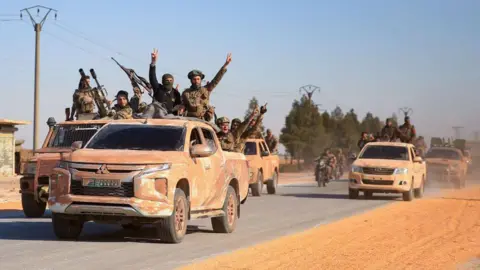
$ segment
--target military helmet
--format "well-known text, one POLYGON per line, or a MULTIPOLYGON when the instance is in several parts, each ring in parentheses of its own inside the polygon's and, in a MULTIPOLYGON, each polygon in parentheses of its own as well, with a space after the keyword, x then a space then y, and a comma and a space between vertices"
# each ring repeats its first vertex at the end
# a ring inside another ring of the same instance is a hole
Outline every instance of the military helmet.
POLYGON ((127 100, 128 98, 128 92, 124 90, 120 90, 119 92, 118 90, 116 97, 122 96, 122 95, 126 97, 127 100))
POLYGON ((242 121, 238 118, 234 118, 232 121, 232 123, 241 123, 242 121))
POLYGON ((217 119, 217 124, 230 123, 230 120, 226 117, 221 117, 217 119))
POLYGON ((206 77, 205 76, 200 70, 193 70, 188 73, 188 78, 191 79, 196 76, 200 76, 202 80, 206 77))

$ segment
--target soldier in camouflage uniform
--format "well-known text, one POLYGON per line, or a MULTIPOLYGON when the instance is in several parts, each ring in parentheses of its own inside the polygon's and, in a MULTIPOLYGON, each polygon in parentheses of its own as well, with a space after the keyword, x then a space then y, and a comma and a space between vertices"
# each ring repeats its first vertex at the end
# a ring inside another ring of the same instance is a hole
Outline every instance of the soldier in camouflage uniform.
MULTIPOLYGON (((258 134, 260 131, 261 123, 263 119, 263 115, 267 112, 266 106, 262 106, 259 110, 260 114, 255 121, 255 119, 251 119, 251 120, 248 127, 242 134, 237 137, 234 151, 243 153, 244 148, 246 140, 251 138, 255 138, 258 134)), ((253 111, 255 115, 257 110, 258 112, 258 108, 253 111)))
POLYGON ((125 90, 120 90, 117 94, 116 96, 117 102, 110 112, 109 112, 107 117, 115 120, 122 119, 132 119, 133 117, 132 118, 133 111, 128 101, 128 92, 124 91, 125 90))
POLYGON ((397 138, 399 132, 397 128, 393 126, 392 121, 390 118, 387 118, 386 121, 386 125, 382 128, 380 137, 381 137, 382 141, 384 138, 388 138, 387 142, 388 141, 394 142, 398 139, 397 138))
POLYGON ((357 143, 357 145, 361 151, 365 145, 366 144, 369 142, 375 141, 373 140, 375 139, 371 136, 369 136, 367 132, 363 132, 362 131, 360 140, 357 143))
POLYGON ((274 135, 272 133, 270 129, 267 129, 266 134, 265 141, 268 147, 270 152, 273 153, 277 153, 277 148, 278 142, 274 135))
POLYGON ((85 75, 85 79, 81 78, 79 84, 78 89, 76 89, 73 95, 73 102, 71 111, 70 120, 73 120, 74 116, 78 118, 78 114, 89 113, 93 113, 95 108, 94 97, 90 90, 91 90, 90 83, 90 77, 85 75))
POLYGON ((134 87, 133 92, 134 90, 134 95, 130 100, 130 106, 132 109, 133 113, 143 113, 145 110, 147 106, 146 102, 141 102, 142 94, 139 88, 138 87, 134 87))
POLYGON ((235 144, 235 140, 234 136, 231 131, 230 133, 229 127, 230 121, 227 117, 221 117, 216 121, 217 126, 219 126, 221 130, 217 134, 217 136, 220 142, 222 150, 227 151, 233 151, 235 144))
POLYGON ((186 111, 186 116, 191 117, 195 117, 207 121, 211 121, 214 117, 214 108, 210 104, 210 95, 213 90, 218 84, 223 77, 227 70, 227 66, 231 63, 231 54, 228 54, 225 64, 221 68, 212 81, 204 86, 200 85, 205 76, 201 71, 197 70, 193 70, 188 73, 188 77, 190 80, 192 85, 182 93, 182 101, 186 111))
POLYGON ((404 119, 404 124, 399 127, 401 134, 400 138, 402 142, 407 143, 413 143, 414 140, 416 136, 416 131, 414 125, 413 126, 410 122, 410 119, 407 115, 404 119))

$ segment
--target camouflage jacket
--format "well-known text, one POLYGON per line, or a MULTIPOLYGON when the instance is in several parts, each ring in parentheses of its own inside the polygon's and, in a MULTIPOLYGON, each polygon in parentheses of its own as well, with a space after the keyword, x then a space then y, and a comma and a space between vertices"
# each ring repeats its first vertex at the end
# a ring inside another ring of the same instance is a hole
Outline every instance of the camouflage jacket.
POLYGON ((132 119, 133 110, 132 109, 129 104, 124 107, 121 107, 121 106, 117 104, 111 109, 116 112, 115 113, 112 118, 116 120, 121 119, 132 119))
POLYGON ((210 95, 213 90, 218 84, 223 77, 227 70, 226 68, 222 67, 216 75, 211 82, 204 86, 199 89, 195 89, 189 88, 185 89, 182 94, 182 101, 186 111, 186 116, 190 117, 194 117, 202 119, 209 121, 213 118, 213 110, 210 105, 210 95))
POLYGON ((408 143, 412 143, 414 139, 416 136, 416 131, 414 125, 410 125, 404 124, 399 127, 399 128, 403 136, 401 136, 401 141, 404 142, 408 143))
POLYGON ((235 144, 235 140, 234 136, 231 132, 225 133, 221 131, 217 133, 217 136, 220 142, 222 150, 227 151, 233 151, 234 149, 235 144))
POLYGON ((73 103, 75 110, 77 114, 86 113, 93 113, 94 111, 95 106, 94 97, 91 91, 88 91, 91 89, 76 89, 73 95, 73 103))
POLYGON ((234 151, 243 153, 244 148, 246 140, 252 138, 256 135, 258 135, 263 118, 263 117, 262 113, 257 119, 255 124, 252 128, 247 126, 246 130, 239 136, 237 138, 234 151))
POLYGON ((278 142, 276 138, 272 135, 271 137, 266 136, 265 141, 268 147, 270 152, 272 153, 276 153, 277 152, 277 148, 278 142))
POLYGON ((398 132, 397 128, 392 126, 388 127, 389 126, 384 126, 381 131, 380 137, 383 138, 388 137, 390 141, 396 141, 398 133, 398 132))

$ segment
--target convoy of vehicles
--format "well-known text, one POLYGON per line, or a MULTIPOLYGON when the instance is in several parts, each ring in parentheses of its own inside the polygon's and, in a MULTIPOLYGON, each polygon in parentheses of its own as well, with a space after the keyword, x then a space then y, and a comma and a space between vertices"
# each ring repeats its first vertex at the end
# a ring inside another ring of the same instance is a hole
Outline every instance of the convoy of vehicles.
POLYGON ((357 199, 361 191, 367 199, 375 193, 401 193, 404 201, 411 201, 414 197, 421 198, 423 195, 426 178, 426 165, 422 158, 416 155, 415 147, 411 144, 394 142, 370 142, 365 145, 352 165, 351 171, 349 174, 349 199, 357 199))
POLYGON ((50 181, 48 206, 52 212, 52 221, 55 234, 59 238, 74 239, 81 233, 84 223, 88 221, 118 223, 130 228, 138 228, 144 224, 154 224, 157 229, 157 237, 166 242, 175 243, 181 242, 186 233, 188 219, 211 218, 213 230, 219 233, 230 233, 234 231, 240 214, 240 204, 245 202, 248 196, 249 178, 249 170, 246 157, 242 153, 224 152, 221 148, 213 125, 200 120, 191 120, 179 117, 172 119, 138 119, 113 121, 103 126, 83 147, 83 142, 74 142, 72 146, 74 150, 70 155, 61 158, 58 166, 54 168, 50 181))
POLYGON ((250 187, 253 196, 261 196, 264 185, 266 185, 268 194, 275 194, 277 189, 279 173, 279 165, 280 161, 278 155, 273 154, 270 152, 264 139, 250 139, 245 142, 244 154, 248 161, 250 169, 250 187))

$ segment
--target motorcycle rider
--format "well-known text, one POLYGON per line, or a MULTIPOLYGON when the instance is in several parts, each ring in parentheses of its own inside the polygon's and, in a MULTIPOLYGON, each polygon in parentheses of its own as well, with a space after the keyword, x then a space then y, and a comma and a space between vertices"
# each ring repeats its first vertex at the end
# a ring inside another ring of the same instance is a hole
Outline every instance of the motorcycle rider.
POLYGON ((331 151, 329 148, 327 148, 322 155, 320 159, 320 160, 324 160, 326 167, 327 178, 327 182, 328 182, 333 179, 333 172, 336 166, 337 162, 337 160, 335 156, 331 151))

